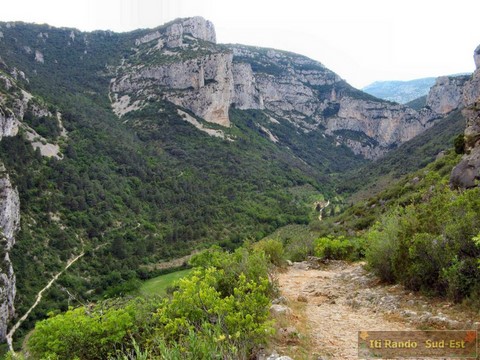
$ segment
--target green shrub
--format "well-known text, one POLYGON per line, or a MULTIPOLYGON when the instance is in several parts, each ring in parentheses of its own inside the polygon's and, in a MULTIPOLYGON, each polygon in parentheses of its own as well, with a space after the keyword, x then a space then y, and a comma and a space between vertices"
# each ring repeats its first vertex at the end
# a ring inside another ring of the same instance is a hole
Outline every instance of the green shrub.
POLYGON ((253 244, 253 250, 259 252, 264 252, 268 261, 272 264, 279 267, 285 265, 284 252, 284 248, 283 244, 280 240, 276 239, 263 239, 258 242, 253 244))
MULTIPOLYGON (((479 267, 480 249, 476 235, 480 229, 480 190, 476 189, 460 192, 452 191, 447 184, 437 181, 435 186, 431 186, 420 193, 422 201, 418 203, 413 203, 405 207, 398 207, 382 217, 380 221, 370 229, 366 236, 368 243, 368 247, 366 256, 371 269, 385 281, 402 283, 409 288, 439 295, 446 295, 455 302, 472 297, 478 292, 478 285, 480 281, 480 271, 479 267)), ((426 178, 434 178, 434 174, 428 174, 426 178)))
POLYGON ((248 359, 252 356, 254 348, 265 342, 267 337, 273 330, 269 317, 270 298, 274 287, 269 281, 269 262, 264 252, 250 246, 238 248, 234 253, 224 252, 216 247, 199 254, 191 260, 196 265, 191 274, 177 281, 170 294, 162 299, 110 300, 102 302, 95 306, 80 307, 37 323, 35 330, 27 342, 33 358, 67 359, 78 358, 83 360, 98 359, 126 359, 130 358, 147 359, 248 359))
POLYGON ((394 268, 394 259, 399 247, 397 239, 398 223, 397 217, 395 216, 385 216, 381 222, 375 224, 366 235, 367 241, 366 259, 371 270, 373 270, 383 281, 392 282, 396 280, 394 268))
POLYGON ((237 358, 248 358, 251 354, 253 347, 265 341, 267 335, 273 330, 268 320, 270 303, 268 295, 268 279, 248 280, 246 276, 241 274, 236 281, 231 294, 224 296, 218 288, 224 275, 224 271, 213 268, 195 270, 192 276, 179 280, 179 290, 175 291, 171 299, 165 299, 155 315, 158 320, 157 330, 155 337, 156 341, 165 341, 169 344, 185 343, 194 331, 206 337, 207 343, 225 342, 227 348, 234 349, 237 354, 237 358))
POLYGON ((288 260, 295 261, 301 261, 305 260, 309 256, 314 255, 314 241, 310 239, 305 239, 295 242, 289 243, 286 247, 286 256, 288 260))
POLYGON ((329 236, 320 238, 315 241, 315 255, 321 258, 328 259, 333 259, 340 260, 351 259, 354 248, 354 244, 343 236, 336 237, 329 236))
POLYGON ((164 299, 156 314, 156 331, 152 340, 162 358, 177 358, 178 352, 183 353, 181 359, 211 359, 214 353, 221 358, 248 359, 253 348, 265 341, 266 336, 273 330, 268 319, 270 302, 269 298, 273 292, 273 285, 269 282, 268 261, 264 251, 251 246, 244 246, 230 254, 215 246, 194 256, 189 263, 195 267, 191 275, 178 281, 173 292, 169 298, 164 299))
POLYGON ((215 245, 206 250, 200 252, 192 256, 189 261, 189 265, 193 267, 201 267, 205 268, 210 267, 221 267, 225 259, 225 253, 219 246, 215 245))
POLYGON ((77 357, 83 359, 105 359, 112 355, 116 346, 120 346, 124 341, 128 333, 136 330, 134 309, 130 307, 115 309, 91 309, 87 307, 80 307, 37 323, 34 331, 28 342, 31 353, 37 358, 71 359, 77 357))

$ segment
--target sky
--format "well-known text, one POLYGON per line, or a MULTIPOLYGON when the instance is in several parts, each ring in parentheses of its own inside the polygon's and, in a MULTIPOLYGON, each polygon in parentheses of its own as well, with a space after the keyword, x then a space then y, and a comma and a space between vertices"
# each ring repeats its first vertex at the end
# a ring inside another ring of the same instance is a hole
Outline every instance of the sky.
POLYGON ((474 70, 473 51, 480 43, 480 30, 478 19, 480 12, 480 1, 465 0, 275 0, 62 0, 2 0, 0 21, 18 21, 31 22, 61 27, 73 27, 83 31, 104 30, 123 32, 141 28, 153 28, 180 17, 202 16, 215 24, 218 43, 236 43, 281 49, 298 53, 319 61, 354 86, 361 88, 375 81, 388 80, 402 80, 469 72, 474 70))

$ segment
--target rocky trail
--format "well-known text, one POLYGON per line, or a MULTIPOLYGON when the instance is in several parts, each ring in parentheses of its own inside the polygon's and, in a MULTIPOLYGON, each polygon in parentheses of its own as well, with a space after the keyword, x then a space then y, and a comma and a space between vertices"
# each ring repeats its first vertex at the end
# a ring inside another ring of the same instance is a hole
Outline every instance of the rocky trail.
POLYGON ((402 286, 381 284, 377 278, 365 270, 362 263, 349 263, 334 261, 325 264, 310 262, 295 263, 284 272, 277 274, 281 295, 272 309, 287 316, 288 320, 280 330, 284 335, 284 341, 279 342, 279 352, 289 354, 295 359, 357 359, 357 341, 358 331, 389 330, 450 329, 480 329, 480 313, 437 299, 430 299, 406 290, 402 286), (308 355, 298 356, 301 347, 305 347, 305 342, 301 344, 293 339, 303 332, 304 337, 308 339, 308 355))

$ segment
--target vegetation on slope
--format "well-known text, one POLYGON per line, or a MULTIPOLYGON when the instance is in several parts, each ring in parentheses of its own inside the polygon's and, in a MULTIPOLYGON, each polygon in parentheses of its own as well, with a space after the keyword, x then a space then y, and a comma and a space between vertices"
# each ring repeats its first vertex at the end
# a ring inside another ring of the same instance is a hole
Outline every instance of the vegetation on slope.
POLYGON ((269 317, 270 296, 274 294, 273 284, 269 282, 269 262, 265 252, 245 246, 232 253, 226 253, 217 247, 196 255, 190 262, 195 268, 190 275, 178 281, 168 295, 162 298, 130 299, 101 302, 91 307, 87 306, 69 310, 65 313, 53 316, 38 323, 28 342, 28 350, 34 358, 70 359, 77 357, 83 359, 132 358, 159 359, 249 359, 256 347, 264 342, 273 329, 269 317))
MULTIPOLYGON (((30 307, 35 295, 53 275, 60 270, 71 256, 85 249, 86 255, 51 287, 40 304, 24 324, 25 331, 52 309, 67 310, 69 305, 122 294, 138 285, 137 280, 152 276, 140 266, 187 254, 193 248, 204 248, 215 243, 231 250, 238 247, 246 239, 259 239, 286 224, 306 224, 311 220, 312 193, 333 197, 333 187, 328 174, 355 167, 362 160, 345 147, 333 147, 331 138, 313 134, 304 136, 288 123, 275 124, 285 148, 273 143, 259 126, 269 120, 262 112, 232 109, 230 115, 233 126, 227 132, 234 141, 211 137, 197 130, 178 115, 176 106, 168 102, 158 102, 124 116, 121 121, 112 113, 108 96, 112 70, 130 50, 133 43, 143 32, 116 34, 108 32, 82 33, 75 30, 17 23, 5 28, 0 47, 2 58, 1 69, 11 74, 15 65, 25 73, 26 79, 19 75, 17 82, 54 112, 60 112, 69 137, 61 144, 64 160, 42 158, 21 135, 0 141, 0 157, 7 167, 20 193, 22 210, 22 226, 12 253, 17 282, 16 310, 19 317, 30 307), (42 52, 44 62, 35 60, 35 51, 42 52)), ((26 121, 49 137, 55 138, 57 129, 48 127, 27 115, 26 121)))
POLYGON ((327 251, 338 254, 337 258, 357 252, 358 244, 362 245, 370 268, 384 280, 390 282, 398 282, 413 290, 420 290, 426 293, 447 297, 455 301, 469 300, 476 302, 480 297, 480 245, 478 240, 480 231, 480 190, 477 188, 469 190, 452 190, 449 185, 449 179, 452 168, 459 162, 459 155, 450 150, 447 154, 426 167, 408 175, 367 200, 357 202, 340 215, 311 225, 312 229, 325 238, 312 243, 317 247, 311 248, 310 252, 319 255, 327 251), (337 236, 344 236, 352 242, 347 243, 337 236))
POLYGON ((426 106, 427 95, 425 95, 410 101, 405 104, 407 106, 413 109, 418 111, 426 106))
POLYGON ((460 110, 456 110, 433 126, 411 140, 401 145, 384 156, 375 162, 346 173, 339 176, 337 190, 341 193, 351 194, 363 189, 363 193, 374 194, 380 191, 393 180, 397 180, 407 174, 422 168, 433 162, 440 153, 452 147, 455 138, 465 130, 465 119, 460 110))

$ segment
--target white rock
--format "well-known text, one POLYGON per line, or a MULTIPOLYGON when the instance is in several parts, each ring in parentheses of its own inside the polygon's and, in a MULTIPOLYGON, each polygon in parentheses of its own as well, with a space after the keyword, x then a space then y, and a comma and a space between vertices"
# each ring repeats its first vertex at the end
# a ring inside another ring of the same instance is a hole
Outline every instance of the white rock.
POLYGON ((474 54, 474 60, 477 71, 480 67, 480 45, 475 49, 474 54))
POLYGON ((20 204, 18 192, 11 184, 8 174, 6 174, 3 164, 0 164, 0 237, 4 237, 5 241, 2 245, 2 250, 5 254, 3 259, 0 259, 0 267, 1 271, 0 276, 0 340, 4 340, 7 332, 7 325, 9 320, 13 317, 15 312, 14 303, 16 292, 16 281, 15 276, 10 258, 9 253, 15 242, 15 235, 20 227, 20 204))
POLYGON ((38 50, 36 50, 35 53, 35 61, 42 63, 44 63, 44 58, 43 53, 38 50))
POLYGON ((446 114, 456 109, 463 104, 463 90, 469 76, 445 76, 437 78, 435 85, 430 90, 427 97, 426 104, 435 112, 439 114, 446 114))
POLYGON ((277 304, 273 304, 270 308, 270 311, 273 316, 277 316, 290 315, 292 314, 292 311, 288 306, 284 305, 277 304))

